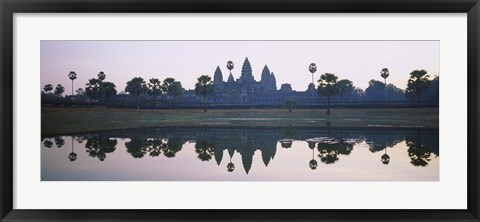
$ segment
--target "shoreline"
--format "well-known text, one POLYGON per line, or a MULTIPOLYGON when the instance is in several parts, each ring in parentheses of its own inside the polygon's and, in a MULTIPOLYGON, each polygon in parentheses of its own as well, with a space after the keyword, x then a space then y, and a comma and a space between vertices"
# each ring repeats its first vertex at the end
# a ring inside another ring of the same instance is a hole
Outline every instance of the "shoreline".
POLYGON ((439 116, 438 108, 412 108, 390 109, 332 109, 332 115, 326 115, 325 109, 295 109, 290 112, 285 109, 247 109, 209 110, 205 112, 201 110, 147 110, 125 109, 93 108, 63 108, 41 107, 41 135, 61 134, 139 128, 175 126, 195 126, 256 127, 283 127, 287 126, 302 127, 314 127, 371 128, 438 128, 439 116))

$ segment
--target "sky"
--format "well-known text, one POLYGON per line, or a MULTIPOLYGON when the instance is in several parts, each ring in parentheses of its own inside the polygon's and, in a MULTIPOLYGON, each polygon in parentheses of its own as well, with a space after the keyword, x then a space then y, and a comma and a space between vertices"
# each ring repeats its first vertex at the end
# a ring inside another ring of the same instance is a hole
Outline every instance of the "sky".
POLYGON ((170 76, 181 82, 184 88, 193 90, 197 76, 208 75, 212 77, 217 66, 222 70, 224 82, 228 79, 229 71, 226 67, 226 62, 232 60, 236 67, 231 71, 236 80, 240 77, 242 64, 247 56, 251 64, 254 78, 259 82, 263 68, 266 64, 275 75, 278 89, 284 83, 291 83, 293 90, 304 91, 311 82, 311 74, 308 69, 309 63, 316 63, 317 71, 314 75, 316 85, 321 74, 334 73, 339 79, 350 79, 355 86, 365 90, 368 86, 368 82, 372 79, 384 81, 380 75, 381 68, 388 68, 390 73, 386 83, 392 83, 402 89, 406 89, 410 71, 423 68, 432 77, 440 74, 440 41, 434 41, 83 41, 43 40, 41 44, 41 90, 45 84, 65 85, 65 94, 71 94, 71 81, 68 77, 69 71, 75 71, 78 77, 74 82, 74 89, 83 88, 89 79, 96 78, 101 70, 107 75, 105 81, 113 82, 118 92, 124 91, 127 82, 135 77, 141 77, 147 81, 151 78, 165 79, 170 76))

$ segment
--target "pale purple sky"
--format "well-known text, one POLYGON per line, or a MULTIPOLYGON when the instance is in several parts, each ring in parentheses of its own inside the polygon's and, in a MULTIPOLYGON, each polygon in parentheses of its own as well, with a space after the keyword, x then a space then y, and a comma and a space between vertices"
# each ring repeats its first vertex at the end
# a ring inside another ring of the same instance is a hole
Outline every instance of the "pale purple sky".
POLYGON ((88 79, 95 78, 100 71, 104 71, 107 76, 105 81, 110 81, 115 84, 118 92, 124 91, 127 82, 134 77, 143 77, 147 82, 151 78, 157 78, 162 80, 170 76, 182 82, 182 86, 187 89, 193 89, 197 77, 201 75, 208 75, 212 77, 217 66, 221 68, 224 80, 227 80, 229 73, 225 63, 230 59, 236 64, 232 72, 236 80, 239 76, 244 59, 248 57, 252 67, 254 78, 259 81, 263 67, 267 64, 270 70, 275 73, 278 88, 284 83, 291 83, 294 90, 304 91, 311 82, 311 75, 308 69, 309 64, 313 62, 317 64, 318 69, 315 75, 315 83, 321 74, 328 72, 333 73, 341 79, 351 79, 355 86, 365 89, 371 79, 383 80, 380 76, 381 69, 387 67, 391 73, 386 82, 395 84, 399 88, 405 89, 410 72, 416 69, 425 69, 431 77, 439 75, 440 59, 440 41, 435 41, 41 41, 41 90, 45 84, 64 84, 66 94, 71 94, 71 82, 67 76, 70 71, 74 71, 78 74, 74 84, 75 89, 84 88, 88 79))

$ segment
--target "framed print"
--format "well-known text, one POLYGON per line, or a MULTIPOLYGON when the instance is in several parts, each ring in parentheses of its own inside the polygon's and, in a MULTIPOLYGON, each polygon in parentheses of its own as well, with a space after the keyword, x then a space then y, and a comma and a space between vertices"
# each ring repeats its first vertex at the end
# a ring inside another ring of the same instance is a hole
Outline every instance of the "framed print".
POLYGON ((336 221, 374 220, 449 221, 478 221, 478 51, 478 1, 342 1, 338 2, 318 1, 301 2, 285 1, 175 1, 1 1, 2 21, 1 130, 1 221, 79 220, 117 220, 200 221, 204 220, 287 221, 307 220, 336 221))

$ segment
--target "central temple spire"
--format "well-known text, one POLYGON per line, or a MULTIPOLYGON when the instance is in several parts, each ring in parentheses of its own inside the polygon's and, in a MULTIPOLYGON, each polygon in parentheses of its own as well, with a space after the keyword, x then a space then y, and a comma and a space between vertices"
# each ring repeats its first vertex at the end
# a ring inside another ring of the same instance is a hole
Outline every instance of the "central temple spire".
POLYGON ((254 80, 253 76, 252 71, 251 65, 248 59, 248 57, 246 57, 243 64, 241 72, 241 75, 239 79, 240 80, 243 82, 253 82, 254 80))

